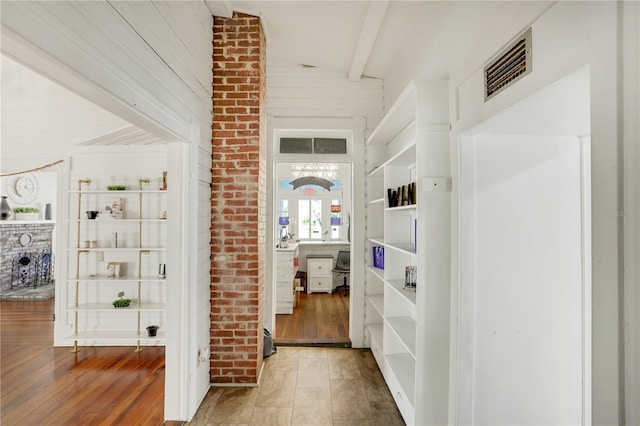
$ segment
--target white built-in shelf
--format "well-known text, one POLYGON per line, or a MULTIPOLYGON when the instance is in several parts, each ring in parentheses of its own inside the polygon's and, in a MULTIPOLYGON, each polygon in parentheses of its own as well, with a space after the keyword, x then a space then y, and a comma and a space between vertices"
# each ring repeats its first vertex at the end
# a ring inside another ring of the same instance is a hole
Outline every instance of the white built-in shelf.
POLYGON ((416 118, 416 85, 412 82, 400 95, 368 138, 366 144, 385 144, 390 140, 416 118))
POLYGON ((79 281, 94 282, 118 282, 122 283, 129 282, 151 282, 166 281, 166 278, 161 278, 157 276, 145 276, 139 277, 129 276, 113 277, 109 277, 105 275, 97 275, 92 277, 84 276, 76 278, 70 278, 66 281, 71 282, 79 281))
POLYGON ((367 178, 373 178, 382 179, 384 176, 384 167, 381 165, 375 167, 367 174, 367 178))
POLYGON ((393 249, 393 250, 406 254, 413 256, 415 256, 416 255, 415 248, 414 244, 410 243, 384 243, 385 248, 393 249))
POLYGON ((410 355, 415 359, 416 339, 416 322, 410 317, 387 317, 385 320, 391 329, 406 347, 410 355))
POLYGON ((120 312, 154 311, 163 311, 167 308, 165 304, 153 303, 149 303, 138 306, 136 302, 132 301, 129 307, 116 308, 110 303, 97 303, 79 304, 78 307, 68 307, 67 310, 72 311, 97 311, 120 312))
POLYGON ((386 284, 394 291, 413 305, 417 304, 416 303, 416 293, 415 289, 404 289, 405 284, 403 279, 388 279, 390 280, 385 280, 386 284))
POLYGON ((408 354, 393 354, 385 355, 385 359, 390 368, 390 369, 400 384, 412 405, 415 406, 415 360, 408 354))
POLYGON ((152 222, 156 222, 165 223, 168 221, 166 219, 152 218, 123 219, 92 219, 82 218, 80 219, 69 219, 69 222, 94 223, 98 223, 102 224, 106 223, 110 224, 127 223, 152 222))
POLYGON ((375 267, 373 266, 368 266, 368 270, 374 274, 379 279, 384 281, 384 269, 375 267))
POLYGON ((385 245, 383 237, 371 237, 367 239, 372 243, 380 246, 384 246, 385 245))
POLYGON ((385 208, 385 212, 410 211, 414 211, 416 210, 416 206, 417 205, 414 204, 410 205, 400 206, 388 208, 390 207, 385 208))
POLYGON ((370 323, 366 325, 366 326, 369 331, 371 338, 374 342, 373 343, 379 348, 381 348, 383 343, 383 325, 380 323, 370 323))
POLYGON ((153 252, 162 251, 166 251, 166 248, 150 247, 120 247, 116 248, 102 247, 96 247, 92 248, 69 248, 68 251, 76 251, 99 252, 99 251, 106 252, 123 252, 130 251, 128 252, 135 251, 155 251, 153 252))
POLYGON ((89 341, 112 342, 134 342, 139 341, 147 343, 154 343, 160 345, 164 345, 165 343, 166 333, 162 330, 158 330, 156 337, 148 337, 146 329, 143 326, 139 335, 135 330, 98 330, 82 331, 77 334, 71 334, 67 336, 68 339, 75 340, 89 341))
POLYGON ((119 195, 144 194, 165 194, 168 192, 165 190, 70 190, 69 193, 72 194, 108 194, 116 196, 119 195))
POLYGON ((379 198, 369 201, 368 203, 369 205, 382 204, 384 203, 384 197, 380 198, 379 198))
POLYGON ((394 166, 413 166, 416 162, 416 146, 414 141, 414 143, 406 147, 391 157, 382 164, 381 167, 394 166))
POLYGON ((382 316, 384 312, 384 297, 383 293, 378 295, 372 295, 368 296, 369 301, 378 313, 382 316))

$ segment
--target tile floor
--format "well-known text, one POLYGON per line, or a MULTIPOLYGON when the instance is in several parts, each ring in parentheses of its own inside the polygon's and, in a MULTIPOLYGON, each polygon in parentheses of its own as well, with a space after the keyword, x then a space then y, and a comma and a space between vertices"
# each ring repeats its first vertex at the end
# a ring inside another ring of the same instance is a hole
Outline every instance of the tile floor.
POLYGON ((306 347, 279 347, 275 354, 266 359, 261 382, 258 387, 212 387, 190 424, 195 426, 214 425, 335 425, 382 426, 405 425, 369 349, 318 348, 306 347))

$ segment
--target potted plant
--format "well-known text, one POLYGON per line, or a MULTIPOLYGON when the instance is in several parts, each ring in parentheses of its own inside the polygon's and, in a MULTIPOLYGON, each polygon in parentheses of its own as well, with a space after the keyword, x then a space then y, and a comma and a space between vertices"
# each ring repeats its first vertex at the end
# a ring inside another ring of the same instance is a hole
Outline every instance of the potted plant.
POLYGON ((16 207, 14 210, 15 220, 32 221, 39 219, 39 209, 31 207, 16 207))
POLYGON ((126 292, 122 291, 118 293, 118 295, 119 299, 117 299, 113 302, 113 306, 116 308, 125 308, 130 306, 131 300, 132 299, 124 299, 124 295, 125 293, 126 292))
POLYGON ((107 190, 112 191, 126 190, 127 189, 126 186, 122 185, 108 185, 107 188, 107 190))

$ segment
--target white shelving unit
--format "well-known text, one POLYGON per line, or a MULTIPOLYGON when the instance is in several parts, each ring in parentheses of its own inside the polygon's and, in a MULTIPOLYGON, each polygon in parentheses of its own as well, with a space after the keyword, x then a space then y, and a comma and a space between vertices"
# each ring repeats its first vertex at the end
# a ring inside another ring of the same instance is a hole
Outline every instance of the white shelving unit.
POLYGON ((142 346, 165 345, 166 279, 160 275, 159 265, 167 263, 166 248, 167 220, 160 217, 160 212, 166 212, 166 191, 146 189, 149 179, 138 179, 139 190, 91 190, 91 179, 79 179, 76 190, 69 190, 70 213, 76 217, 69 220, 68 233, 68 254, 66 304, 67 321, 72 331, 66 338, 73 342, 73 351, 77 352, 80 346, 105 345, 132 345, 140 352, 142 346), (124 199, 123 218, 89 219, 85 211, 104 211, 104 207, 115 199, 124 199), (130 307, 116 308, 112 305, 120 292, 124 292, 124 298, 131 299, 130 307), (121 268, 118 276, 107 276, 108 263, 117 263, 121 268), (145 328, 151 325, 159 326, 156 336, 150 337, 145 328))
POLYGON ((449 154, 448 86, 446 81, 412 82, 393 105, 367 141, 366 240, 365 322, 366 338, 406 423, 411 424, 446 424, 448 412, 449 306, 450 232, 450 195, 447 185, 450 173, 449 154), (416 184, 415 202, 391 207, 387 189, 396 189, 412 182, 416 184), (417 270, 416 289, 405 288, 405 270, 406 266, 415 266, 417 270), (374 267, 373 247, 384 247, 384 269, 374 267))

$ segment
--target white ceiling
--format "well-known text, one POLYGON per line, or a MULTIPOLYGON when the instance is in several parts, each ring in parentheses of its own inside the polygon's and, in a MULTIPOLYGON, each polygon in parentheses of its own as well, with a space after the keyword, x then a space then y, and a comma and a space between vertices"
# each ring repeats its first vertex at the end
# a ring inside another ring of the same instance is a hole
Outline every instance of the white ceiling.
MULTIPOLYGON (((356 78, 361 74, 385 80, 385 100, 388 106, 410 79, 448 78, 466 70, 470 64, 481 64, 552 5, 552 1, 496 1, 490 2, 468 1, 392 1, 325 1, 312 0, 279 1, 205 0, 214 15, 227 16, 234 10, 261 16, 266 31, 268 60, 272 63, 301 64, 344 72, 356 78), (372 12, 367 20, 370 7, 372 12)), ((23 68, 10 59, 2 57, 2 147, 5 152, 15 143, 32 143, 42 149, 65 148, 73 145, 104 140, 100 136, 122 129, 130 124, 23 68)))

